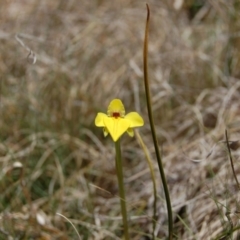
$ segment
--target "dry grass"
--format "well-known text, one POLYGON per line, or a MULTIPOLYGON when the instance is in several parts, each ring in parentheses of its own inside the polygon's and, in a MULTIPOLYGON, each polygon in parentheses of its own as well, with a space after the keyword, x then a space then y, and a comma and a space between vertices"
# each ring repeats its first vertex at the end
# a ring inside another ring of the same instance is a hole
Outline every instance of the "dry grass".
MULTIPOLYGON (((0 239, 79 239, 71 225, 57 213, 63 214, 75 225, 82 239, 121 239, 122 229, 116 176, 114 162, 114 149, 110 139, 102 137, 102 132, 93 125, 97 111, 105 111, 110 100, 117 97, 122 99, 128 111, 136 110, 143 115, 146 123, 140 132, 154 162, 159 193, 157 233, 158 239, 164 239, 167 234, 167 216, 163 193, 155 158, 147 116, 143 84, 142 61, 142 48, 146 13, 145 2, 128 0, 118 1, 27 1, 0 0, 0 131, 0 239)), ((231 232, 231 225, 226 215, 228 211, 234 228, 238 227, 239 193, 231 171, 227 153, 224 134, 225 128, 229 129, 230 140, 238 140, 240 136, 240 78, 239 2, 231 0, 187 1, 176 10, 178 1, 153 1, 149 1, 151 13, 149 44, 149 67, 154 114, 159 141, 162 147, 163 157, 174 213, 174 228, 177 239, 221 239, 228 239, 227 232, 231 232), (196 5, 202 2, 203 6, 196 5)), ((153 193, 151 177, 143 151, 137 141, 123 136, 124 170, 129 213, 131 217, 130 230, 132 239, 151 239, 153 193)), ((233 153, 237 175, 240 180, 240 166, 238 162, 240 150, 237 146, 233 153)), ((232 234, 232 239, 239 239, 237 230, 232 234)))

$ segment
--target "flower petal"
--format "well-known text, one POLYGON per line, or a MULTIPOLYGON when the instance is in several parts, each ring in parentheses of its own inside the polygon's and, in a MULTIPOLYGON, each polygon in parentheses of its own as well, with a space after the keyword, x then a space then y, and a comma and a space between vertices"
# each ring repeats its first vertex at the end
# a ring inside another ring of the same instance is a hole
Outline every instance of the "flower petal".
POLYGON ((106 137, 108 135, 108 131, 106 127, 104 127, 103 130, 104 137, 106 137))
POLYGON ((108 116, 106 114, 102 113, 98 113, 95 119, 95 125, 98 127, 104 127, 105 126, 104 122, 104 118, 108 118, 108 116))
POLYGON ((112 115, 114 112, 118 112, 122 118, 123 116, 124 118, 125 113, 125 109, 123 104, 121 100, 119 99, 115 99, 111 101, 108 107, 107 115, 110 117, 112 117, 112 115))
POLYGON ((123 118, 119 118, 115 119, 115 118, 108 117, 103 119, 105 126, 112 137, 113 141, 116 142, 124 132, 128 131, 127 130, 130 126, 130 121, 127 120, 123 118))
POLYGON ((125 117, 125 119, 129 121, 130 123, 130 128, 143 126, 144 125, 144 121, 142 117, 136 112, 132 112, 128 114, 125 117))
POLYGON ((134 132, 132 128, 128 128, 127 132, 130 137, 133 137, 134 136, 134 132))

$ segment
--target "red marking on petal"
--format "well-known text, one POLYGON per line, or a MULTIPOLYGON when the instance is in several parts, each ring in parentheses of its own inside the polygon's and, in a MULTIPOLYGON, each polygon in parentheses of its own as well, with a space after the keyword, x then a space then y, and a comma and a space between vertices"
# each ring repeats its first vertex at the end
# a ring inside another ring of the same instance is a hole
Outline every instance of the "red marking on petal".
POLYGON ((120 113, 118 112, 113 112, 112 117, 118 118, 119 116, 120 118, 120 113))

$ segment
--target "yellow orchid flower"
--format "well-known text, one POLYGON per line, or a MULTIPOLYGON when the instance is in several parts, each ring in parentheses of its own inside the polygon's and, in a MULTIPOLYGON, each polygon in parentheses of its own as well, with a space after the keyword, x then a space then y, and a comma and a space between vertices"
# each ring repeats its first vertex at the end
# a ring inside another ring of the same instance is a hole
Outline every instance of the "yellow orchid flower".
POLYGON ((132 128, 137 127, 143 126, 144 122, 141 116, 136 112, 131 112, 125 115, 125 109, 123 104, 121 100, 119 99, 115 99, 110 102, 110 103, 108 107, 107 114, 102 113, 98 113, 95 119, 95 125, 98 127, 103 127, 104 136, 107 136, 109 132, 111 136, 114 142, 115 142, 126 132, 132 137, 134 136, 134 132, 132 128))

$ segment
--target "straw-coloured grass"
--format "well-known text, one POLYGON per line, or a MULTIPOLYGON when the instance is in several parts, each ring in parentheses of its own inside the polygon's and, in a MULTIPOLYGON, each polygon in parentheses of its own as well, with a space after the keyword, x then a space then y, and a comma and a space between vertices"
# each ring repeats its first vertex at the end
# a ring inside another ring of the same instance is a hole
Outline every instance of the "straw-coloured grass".
MULTIPOLYGON (((146 12, 145 2, 128 0, 118 1, 5 1, 1 0, 0 13, 1 26, 0 31, 0 173, 0 239, 78 239, 77 234, 67 219, 73 223, 82 239, 121 239, 122 231, 120 210, 114 159, 114 146, 109 138, 104 138, 101 131, 94 126, 94 119, 98 111, 106 111, 109 102, 114 98, 121 98, 127 111, 138 111, 144 117, 145 125, 139 130, 153 162, 158 192, 158 206, 156 232, 158 239, 164 239, 167 235, 167 213, 148 122, 143 83, 142 52, 146 12)), ((148 1, 151 11, 149 42, 149 75, 155 122, 174 213, 174 231, 178 239, 226 239, 232 235, 232 239, 239 239, 237 231, 239 215, 239 192, 232 173, 225 141, 225 131, 227 127, 230 141, 239 141, 240 126, 239 65, 239 1, 185 1, 148 1)), ((131 239, 151 239, 152 227, 153 191, 151 176, 143 150, 135 138, 124 136, 122 142, 125 182, 131 239)), ((239 150, 236 142, 232 153, 237 177, 240 181, 239 150)))

